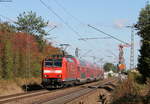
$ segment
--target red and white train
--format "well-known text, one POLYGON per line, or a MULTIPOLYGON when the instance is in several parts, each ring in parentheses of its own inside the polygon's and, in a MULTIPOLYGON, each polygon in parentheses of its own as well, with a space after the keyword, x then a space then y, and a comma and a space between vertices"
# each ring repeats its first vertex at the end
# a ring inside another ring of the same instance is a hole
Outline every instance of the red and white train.
POLYGON ((45 58, 42 63, 42 85, 47 88, 56 87, 61 87, 69 85, 78 84, 94 81, 98 80, 102 78, 104 73, 102 69, 96 65, 95 64, 91 64, 84 61, 78 60, 78 59, 74 57, 69 55, 65 56, 59 55, 52 55, 52 56, 45 58))

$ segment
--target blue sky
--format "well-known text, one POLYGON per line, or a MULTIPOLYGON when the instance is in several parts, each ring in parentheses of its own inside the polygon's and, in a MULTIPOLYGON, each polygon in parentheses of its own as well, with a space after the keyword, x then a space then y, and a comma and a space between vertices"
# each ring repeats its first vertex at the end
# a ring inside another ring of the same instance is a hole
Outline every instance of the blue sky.
MULTIPOLYGON (((53 28, 51 27, 55 25, 58 27, 49 33, 52 34, 48 37, 57 37, 53 39, 53 41, 55 46, 58 46, 59 43, 68 43, 71 45, 67 50, 70 54, 74 54, 74 51, 76 47, 80 48, 80 55, 83 56, 88 50, 92 50, 87 55, 86 59, 90 61, 93 61, 91 57, 89 56, 96 56, 97 60, 103 58, 104 63, 105 62, 115 62, 116 64, 117 59, 115 56, 115 54, 118 58, 118 45, 121 43, 117 41, 112 39, 108 39, 90 40, 86 41, 86 42, 78 40, 80 38, 87 38, 87 37, 91 38, 98 37, 106 37, 105 35, 96 31, 91 28, 88 27, 87 24, 90 24, 104 31, 105 32, 117 37, 118 38, 126 42, 130 42, 131 35, 131 29, 127 28, 124 27, 132 24, 137 22, 139 13, 142 7, 143 9, 146 3, 146 0, 41 0, 44 2, 49 6, 62 18, 64 22, 70 26, 74 30, 79 33, 80 37, 74 32, 68 28, 65 24, 50 11, 43 5, 41 4, 40 0, 11 0, 14 2, 8 3, 0 3, 0 15, 6 16, 10 18, 15 21, 18 14, 23 12, 24 11, 31 11, 31 10, 37 13, 37 15, 42 16, 45 20, 49 20, 51 26, 48 28, 53 28), (60 6, 60 5, 64 7, 66 11, 63 10, 60 6), (76 18, 78 19, 73 19, 76 18)), ((135 66, 137 62, 138 50, 140 46, 140 41, 139 43, 140 38, 136 35, 135 36, 135 66)), ((125 59, 126 61, 127 67, 129 67, 130 48, 124 48, 125 59)), ((0 17, 2 21, 8 20, 6 18, 0 17)))

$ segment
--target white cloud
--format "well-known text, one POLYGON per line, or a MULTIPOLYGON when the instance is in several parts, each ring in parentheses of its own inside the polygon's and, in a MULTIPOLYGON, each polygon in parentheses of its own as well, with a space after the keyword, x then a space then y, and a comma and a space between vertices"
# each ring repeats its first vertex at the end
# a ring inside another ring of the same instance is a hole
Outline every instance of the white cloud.
POLYGON ((119 19, 114 22, 114 26, 117 28, 121 28, 125 27, 128 21, 125 19, 119 19))

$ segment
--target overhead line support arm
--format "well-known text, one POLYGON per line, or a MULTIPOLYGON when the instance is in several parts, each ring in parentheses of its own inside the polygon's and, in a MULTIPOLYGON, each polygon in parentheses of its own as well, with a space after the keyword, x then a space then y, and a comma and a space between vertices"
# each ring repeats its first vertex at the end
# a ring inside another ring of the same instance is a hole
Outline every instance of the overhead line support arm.
POLYGON ((88 24, 89 27, 93 28, 93 29, 102 33, 112 38, 125 44, 130 45, 130 44, 119 39, 109 34, 104 32, 97 28, 88 24))

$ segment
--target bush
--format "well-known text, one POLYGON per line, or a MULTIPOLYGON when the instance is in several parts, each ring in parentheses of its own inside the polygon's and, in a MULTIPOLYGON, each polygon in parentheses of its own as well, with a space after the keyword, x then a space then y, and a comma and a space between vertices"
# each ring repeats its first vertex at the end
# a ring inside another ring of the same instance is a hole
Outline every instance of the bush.
POLYGON ((143 89, 147 88, 146 85, 142 85, 136 82, 135 78, 136 79, 136 78, 138 76, 135 75, 137 74, 131 74, 130 78, 120 83, 116 89, 113 93, 112 104, 132 104, 130 103, 135 104, 144 104, 142 103, 146 101, 144 97, 143 96, 143 89), (136 77, 135 77, 132 76, 137 76, 136 77))

